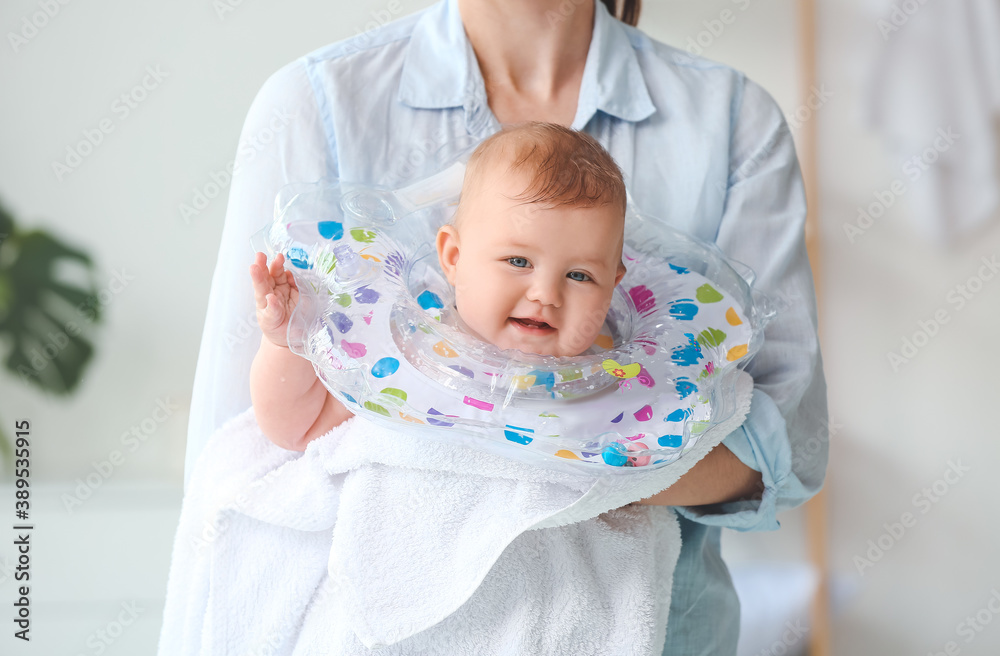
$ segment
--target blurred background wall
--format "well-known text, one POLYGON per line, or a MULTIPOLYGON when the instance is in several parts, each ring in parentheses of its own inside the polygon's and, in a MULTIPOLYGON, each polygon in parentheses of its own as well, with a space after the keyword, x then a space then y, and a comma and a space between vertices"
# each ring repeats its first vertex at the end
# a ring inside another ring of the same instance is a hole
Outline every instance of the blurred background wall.
MULTIPOLYGON (((812 124, 819 132, 818 267, 823 347, 828 377, 832 435, 827 492, 835 654, 917 654, 952 653, 1000 654, 1000 566, 994 560, 1000 540, 996 509, 1000 480, 990 470, 1000 455, 996 421, 1000 276, 986 264, 1000 257, 995 164, 1000 57, 988 47, 995 1, 951 3, 819 0, 817 87, 801 87, 797 2, 790 0, 647 1, 639 27, 656 38, 741 69, 775 95, 797 134, 812 124)), ((205 308, 226 205, 226 190, 203 202, 234 155, 246 110, 266 76, 299 55, 430 5, 416 0, 346 2, 226 0, 175 3, 111 0, 88 3, 9 0, 0 7, 0 95, 0 201, 24 227, 42 227, 92 255, 105 318, 95 337, 96 355, 76 393, 65 398, 45 394, 0 371, 0 416, 9 435, 15 418, 32 420, 36 641, 26 653, 84 653, 147 654, 155 649, 171 542, 180 506, 187 412, 205 308), (124 608, 140 608, 137 620, 109 642, 105 637, 124 608), (185 218, 181 204, 198 208, 185 218), (91 135, 92 149, 76 146, 91 135)), ((802 512, 782 516, 783 530, 771 534, 725 535, 725 550, 734 567, 805 560, 802 512)), ((14 598, 12 540, 0 540, 0 601, 14 598)), ((805 645, 797 640, 749 653, 792 653, 805 645)), ((3 653, 14 640, 4 631, 3 653)), ((9 483, 0 496, 13 499, 9 483)))

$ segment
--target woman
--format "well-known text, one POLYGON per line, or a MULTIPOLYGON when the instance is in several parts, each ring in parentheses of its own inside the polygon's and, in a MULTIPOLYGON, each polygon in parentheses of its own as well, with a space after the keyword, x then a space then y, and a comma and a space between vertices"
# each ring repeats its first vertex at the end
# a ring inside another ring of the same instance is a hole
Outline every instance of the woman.
MULTIPOLYGON (((742 74, 659 43, 613 17, 615 0, 445 0, 423 11, 313 53, 284 67, 266 82, 251 107, 242 136, 195 381, 188 448, 188 472, 209 433, 249 405, 248 372, 259 339, 246 271, 251 258, 248 237, 271 220, 274 195, 285 183, 333 177, 393 188, 424 178, 455 154, 509 122, 540 119, 582 129, 598 139, 620 164, 635 205, 700 238, 717 243, 727 255, 750 266, 757 274, 756 287, 783 300, 782 317, 767 329, 765 346, 748 369, 756 381, 751 411, 745 423, 674 486, 645 503, 675 506, 681 522, 683 545, 674 576, 665 654, 733 654, 738 634, 739 605, 719 548, 721 527, 748 530, 776 529, 775 513, 802 503, 818 491, 824 476, 827 453, 825 386, 817 338, 813 283, 804 244, 805 201, 792 138, 774 100, 742 74)), ((634 25, 638 17, 637 3, 627 0, 622 14, 634 25)))

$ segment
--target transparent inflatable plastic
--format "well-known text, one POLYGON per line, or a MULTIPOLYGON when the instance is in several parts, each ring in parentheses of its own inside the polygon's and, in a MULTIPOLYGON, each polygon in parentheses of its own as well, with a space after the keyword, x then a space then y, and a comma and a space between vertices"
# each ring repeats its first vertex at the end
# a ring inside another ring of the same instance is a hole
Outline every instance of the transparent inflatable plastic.
POLYGON ((276 198, 276 220, 255 237, 255 248, 272 257, 282 251, 298 283, 301 298, 288 327, 291 350, 310 360, 324 385, 354 413, 455 444, 461 444, 553 468, 611 473, 664 466, 682 457, 708 428, 731 417, 735 409, 734 378, 760 348, 765 323, 773 316, 767 301, 752 289, 753 274, 746 266, 727 260, 717 247, 694 239, 628 207, 624 260, 628 271, 617 290, 599 338, 587 353, 574 357, 541 356, 497 348, 467 333, 453 306, 453 293, 440 271, 433 244, 437 228, 452 219, 461 182, 460 163, 416 186, 394 191, 370 189, 335 181, 287 186, 276 198))

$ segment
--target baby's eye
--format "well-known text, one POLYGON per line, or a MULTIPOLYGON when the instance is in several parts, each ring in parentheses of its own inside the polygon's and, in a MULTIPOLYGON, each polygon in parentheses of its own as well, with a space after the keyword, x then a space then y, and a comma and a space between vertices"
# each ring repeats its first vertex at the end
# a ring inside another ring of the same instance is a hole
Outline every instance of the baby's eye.
POLYGON ((529 264, 527 259, 523 257, 510 257, 507 261, 513 266, 521 268, 526 268, 529 264))
POLYGON ((582 272, 576 271, 571 272, 566 275, 571 279, 576 281, 585 282, 592 279, 586 274, 582 272))

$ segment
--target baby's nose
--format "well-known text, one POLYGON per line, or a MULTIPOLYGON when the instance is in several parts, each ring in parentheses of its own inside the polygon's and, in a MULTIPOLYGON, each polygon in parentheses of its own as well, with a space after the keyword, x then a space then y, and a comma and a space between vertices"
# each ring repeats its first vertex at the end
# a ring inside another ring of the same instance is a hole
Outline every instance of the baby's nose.
POLYGON ((556 280, 549 277, 535 276, 527 293, 527 298, 532 301, 536 301, 544 305, 551 306, 558 308, 563 304, 563 285, 562 280, 556 280))

